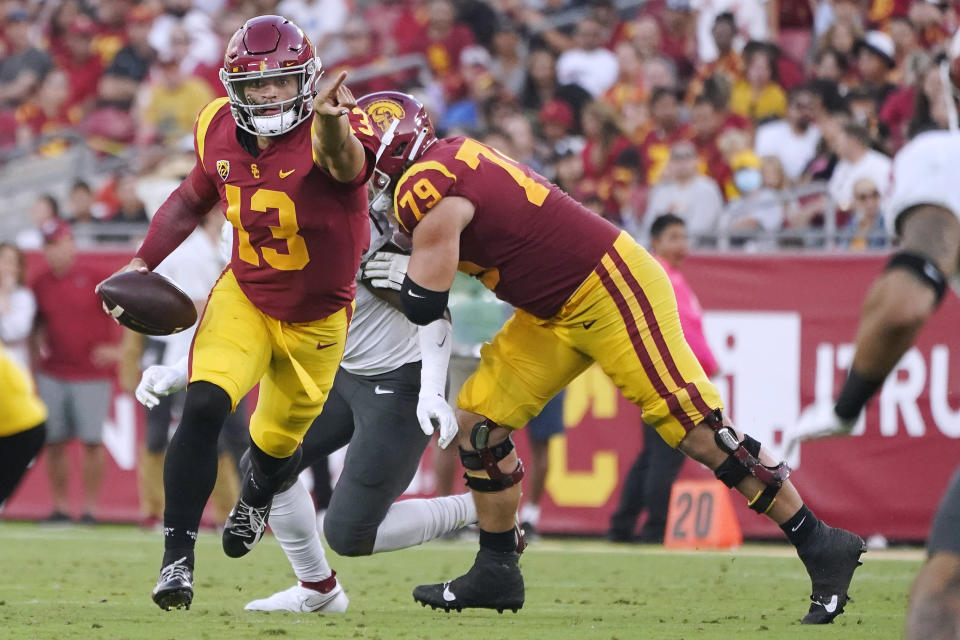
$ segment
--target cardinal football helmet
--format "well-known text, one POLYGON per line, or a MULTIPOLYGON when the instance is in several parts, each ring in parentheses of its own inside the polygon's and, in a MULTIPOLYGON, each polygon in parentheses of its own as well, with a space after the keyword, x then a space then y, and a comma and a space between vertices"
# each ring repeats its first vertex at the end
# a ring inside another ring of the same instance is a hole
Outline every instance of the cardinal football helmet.
POLYGON ((435 131, 423 104, 411 95, 394 91, 383 91, 365 95, 358 100, 358 105, 375 125, 374 129, 380 137, 381 143, 376 156, 371 203, 371 208, 377 211, 388 211, 392 206, 391 187, 407 168, 421 156, 437 139, 435 131))
POLYGON ((229 97, 232 115, 241 129, 258 136, 276 136, 287 132, 311 116, 316 82, 322 74, 320 60, 315 55, 310 41, 299 27, 282 16, 266 15, 250 19, 234 34, 227 46, 223 66, 219 74, 229 97), (255 79, 288 75, 297 82, 298 92, 293 98, 266 104, 253 104, 248 102, 243 89, 245 83, 255 79))

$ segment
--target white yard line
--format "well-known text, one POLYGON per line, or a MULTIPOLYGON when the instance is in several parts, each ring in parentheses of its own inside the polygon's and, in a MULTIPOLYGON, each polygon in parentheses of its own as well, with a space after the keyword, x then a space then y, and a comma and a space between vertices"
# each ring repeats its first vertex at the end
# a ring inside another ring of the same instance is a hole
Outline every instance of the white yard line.
MULTIPOLYGON (((656 545, 613 544, 602 540, 550 538, 533 541, 526 552, 532 554, 577 553, 615 554, 641 556, 646 555, 677 555, 682 556, 795 558, 796 554, 793 548, 785 544, 770 544, 756 543, 729 550, 675 550, 656 545)), ((134 527, 127 528, 120 526, 94 527, 82 525, 70 525, 58 526, 17 523, 0 523, 0 540, 93 540, 103 543, 130 544, 141 545, 147 540, 160 541, 162 536, 157 532, 144 531, 134 527)), ((898 561, 921 562, 925 556, 924 550, 919 547, 879 550, 870 550, 864 558, 870 561, 898 561)), ((432 553, 447 551, 462 552, 464 548, 475 548, 477 543, 472 541, 440 542, 429 543, 425 547, 413 548, 407 551, 428 551, 432 553)), ((201 531, 197 544, 220 545, 220 535, 212 531, 201 531)), ((269 534, 263 540, 269 544, 276 544, 269 534)))

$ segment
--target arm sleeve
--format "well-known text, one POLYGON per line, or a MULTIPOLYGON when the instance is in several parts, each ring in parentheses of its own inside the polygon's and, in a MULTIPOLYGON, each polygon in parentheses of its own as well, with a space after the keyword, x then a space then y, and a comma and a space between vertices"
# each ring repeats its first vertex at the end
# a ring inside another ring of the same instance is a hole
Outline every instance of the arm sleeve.
POLYGON ((20 288, 14 292, 10 312, 0 317, 0 341, 7 342, 17 342, 27 337, 32 329, 37 308, 34 296, 28 289, 20 288))
POLYGON ((452 325, 450 319, 442 318, 427 325, 418 328, 418 333, 422 362, 420 395, 437 395, 446 398, 445 391, 449 358, 451 351, 451 343, 452 325))
POLYGON ((151 222, 146 238, 138 251, 137 256, 145 261, 149 269, 153 269, 191 234, 205 215, 219 199, 218 192, 204 173, 200 165, 196 164, 191 172, 186 178, 158 209, 151 222))

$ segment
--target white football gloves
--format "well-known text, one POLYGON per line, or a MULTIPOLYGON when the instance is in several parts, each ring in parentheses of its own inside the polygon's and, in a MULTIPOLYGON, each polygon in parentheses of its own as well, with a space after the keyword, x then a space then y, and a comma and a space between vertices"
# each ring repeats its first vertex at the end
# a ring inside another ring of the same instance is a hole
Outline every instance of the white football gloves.
POLYGON ((784 449, 784 456, 789 457, 795 448, 803 441, 827 437, 846 435, 850 434, 858 420, 848 421, 841 418, 835 413, 833 404, 819 403, 810 406, 803 410, 795 426, 789 432, 790 439, 786 443, 784 449))
POLYGON ((400 290, 407 271, 410 256, 398 253, 382 251, 378 251, 366 262, 362 270, 361 278, 369 280, 372 286, 378 288, 400 290))
POLYGON ((441 395, 429 393, 420 393, 416 412, 421 428, 425 434, 432 435, 435 429, 439 429, 439 437, 438 444, 442 450, 457 438, 458 426, 454 411, 441 395))
POLYGON ((188 374, 185 359, 173 366, 154 365, 147 368, 143 373, 135 392, 135 396, 139 402, 149 409, 154 408, 159 402, 160 398, 176 392, 186 387, 188 382, 188 374))

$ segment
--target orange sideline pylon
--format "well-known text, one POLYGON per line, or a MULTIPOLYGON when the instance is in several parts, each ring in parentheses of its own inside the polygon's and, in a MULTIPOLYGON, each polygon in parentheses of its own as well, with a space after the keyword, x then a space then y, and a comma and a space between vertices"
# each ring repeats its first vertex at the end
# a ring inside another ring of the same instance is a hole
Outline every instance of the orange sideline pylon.
POLYGON ((714 549, 735 547, 741 545, 743 541, 742 532, 734 511, 730 496, 730 490, 719 481, 712 480, 681 480, 674 483, 672 487, 664 545, 668 548, 693 548, 714 549))

